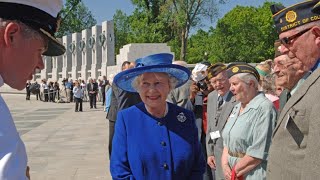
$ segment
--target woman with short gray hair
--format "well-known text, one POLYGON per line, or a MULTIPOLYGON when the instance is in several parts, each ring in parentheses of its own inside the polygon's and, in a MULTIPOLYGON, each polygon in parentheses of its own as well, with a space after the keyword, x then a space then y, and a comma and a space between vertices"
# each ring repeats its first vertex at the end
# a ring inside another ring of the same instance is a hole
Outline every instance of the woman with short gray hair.
POLYGON ((248 64, 244 63, 236 63, 229 65, 227 71, 231 85, 230 90, 234 95, 235 99, 240 102, 240 103, 235 106, 222 133, 224 146, 222 158, 222 168, 226 179, 240 179, 244 177, 248 180, 266 179, 266 172, 268 152, 270 146, 272 133, 275 126, 276 118, 276 111, 271 101, 266 98, 263 92, 259 92, 258 88, 259 82, 259 75, 256 69, 248 64))

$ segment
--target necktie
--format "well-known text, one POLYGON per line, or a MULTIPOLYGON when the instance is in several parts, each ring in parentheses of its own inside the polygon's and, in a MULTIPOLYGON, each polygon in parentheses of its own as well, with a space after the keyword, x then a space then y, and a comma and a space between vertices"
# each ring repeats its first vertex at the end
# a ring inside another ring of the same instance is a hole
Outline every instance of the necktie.
POLYGON ((220 108, 223 103, 223 100, 222 96, 218 96, 218 108, 220 108))
POLYGON ((288 90, 287 95, 287 101, 291 98, 291 94, 288 90))

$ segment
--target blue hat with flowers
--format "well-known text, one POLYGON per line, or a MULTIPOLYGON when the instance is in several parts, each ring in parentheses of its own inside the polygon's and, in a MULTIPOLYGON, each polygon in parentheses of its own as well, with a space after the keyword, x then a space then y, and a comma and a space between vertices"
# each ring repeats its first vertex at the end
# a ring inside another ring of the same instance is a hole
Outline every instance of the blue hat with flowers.
POLYGON ((136 77, 142 74, 152 72, 161 72, 166 73, 176 78, 178 82, 175 88, 179 87, 189 80, 190 74, 190 70, 187 68, 179 65, 173 64, 172 65, 173 56, 172 54, 166 53, 158 53, 160 54, 155 54, 140 58, 136 60, 136 64, 135 68, 126 70, 119 73, 114 77, 114 79, 113 83, 114 83, 120 88, 126 91, 132 92, 136 92, 136 90, 132 87, 132 83, 135 78, 136 77))

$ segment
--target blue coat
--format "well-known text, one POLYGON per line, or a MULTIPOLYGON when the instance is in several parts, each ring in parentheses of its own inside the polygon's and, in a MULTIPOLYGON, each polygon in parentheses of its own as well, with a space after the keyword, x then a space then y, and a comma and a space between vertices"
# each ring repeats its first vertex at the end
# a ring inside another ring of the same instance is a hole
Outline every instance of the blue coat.
POLYGON ((201 180, 205 169, 205 162, 198 139, 194 116, 192 112, 172 104, 168 102, 168 114, 163 118, 156 118, 152 116, 147 112, 143 103, 140 103, 125 110, 119 111, 115 127, 115 133, 113 139, 113 146, 110 164, 110 169, 113 179, 143 180, 141 179, 177 180, 201 180))

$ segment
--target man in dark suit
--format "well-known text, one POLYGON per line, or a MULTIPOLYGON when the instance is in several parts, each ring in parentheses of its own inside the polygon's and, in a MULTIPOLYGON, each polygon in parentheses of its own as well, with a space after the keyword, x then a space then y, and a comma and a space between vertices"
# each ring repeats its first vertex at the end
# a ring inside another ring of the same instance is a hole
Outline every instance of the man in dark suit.
POLYGON ((30 95, 31 93, 30 88, 31 84, 29 80, 28 80, 26 84, 26 89, 25 87, 26 91, 26 100, 30 100, 30 95))
POLYGON ((106 95, 106 86, 108 82, 107 78, 105 77, 107 76, 103 76, 103 78, 101 86, 102 100, 102 106, 106 105, 105 104, 106 98, 105 93, 106 95))
POLYGON ((221 136, 221 133, 233 108, 233 106, 237 103, 233 97, 233 94, 229 90, 230 86, 226 72, 226 67, 223 63, 218 63, 213 65, 208 68, 208 76, 207 76, 215 90, 208 95, 208 103, 207 107, 208 117, 208 128, 206 136, 207 162, 211 168, 216 180, 220 180, 224 178, 223 172, 221 166, 221 159, 223 148, 223 140, 221 136))
MULTIPOLYGON (((296 78, 292 83, 294 86, 290 91, 290 95, 288 101, 284 106, 278 119, 273 135, 272 143, 269 152, 267 172, 267 179, 275 180, 289 179, 293 180, 297 179, 319 179, 320 157, 319 152, 320 146, 319 142, 320 136, 320 103, 318 102, 320 98, 320 70, 319 66, 320 52, 320 19, 318 18, 320 14, 319 1, 304 1, 304 2, 296 4, 287 8, 277 5, 271 6, 273 17, 279 37, 282 43, 280 50, 282 54, 288 55, 289 60, 283 64, 275 62, 275 69, 290 66, 295 67, 297 71, 306 72, 300 78, 296 78)), ((294 72, 288 78, 295 78, 294 72)))
POLYGON ((87 90, 89 95, 90 103, 90 109, 94 108, 92 107, 96 108, 96 96, 98 91, 98 87, 96 83, 94 83, 92 77, 91 79, 90 77, 89 82, 87 85, 87 90))
MULTIPOLYGON (((108 112, 106 117, 109 121, 109 143, 108 147, 109 153, 109 157, 111 157, 112 146, 112 142, 114 133, 114 128, 117 117, 117 113, 121 110, 127 108, 140 102, 141 102, 141 99, 138 93, 131 92, 125 91, 116 86, 116 84, 112 83, 111 89, 112 87, 111 97, 110 108, 108 112)), ((134 67, 134 63, 131 63, 127 61, 126 61, 122 64, 121 69, 123 71, 134 67)))

